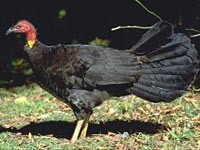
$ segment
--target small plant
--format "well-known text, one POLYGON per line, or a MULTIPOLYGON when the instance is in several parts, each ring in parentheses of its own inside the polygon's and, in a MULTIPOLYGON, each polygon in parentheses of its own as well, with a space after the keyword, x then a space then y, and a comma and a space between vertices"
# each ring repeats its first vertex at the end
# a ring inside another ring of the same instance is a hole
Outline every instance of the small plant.
POLYGON ((95 39, 89 42, 90 45, 103 46, 108 46, 110 43, 110 41, 106 39, 102 39, 97 37, 95 39))
POLYGON ((22 58, 19 58, 12 60, 11 64, 13 68, 16 72, 20 72, 26 75, 31 75, 33 73, 31 68, 30 67, 29 63, 24 59, 22 58))
POLYGON ((60 9, 58 13, 58 18, 60 19, 64 19, 62 18, 66 17, 67 13, 65 9, 60 9))

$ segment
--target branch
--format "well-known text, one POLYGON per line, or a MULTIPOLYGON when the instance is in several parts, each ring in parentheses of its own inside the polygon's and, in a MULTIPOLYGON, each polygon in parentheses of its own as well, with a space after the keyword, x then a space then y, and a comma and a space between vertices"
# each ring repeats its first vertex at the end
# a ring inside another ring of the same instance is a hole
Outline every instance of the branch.
POLYGON ((200 32, 199 34, 195 34, 190 36, 190 38, 200 37, 198 36, 200 36, 200 32))
POLYGON ((143 9, 144 7, 144 11, 145 9, 146 11, 154 16, 160 20, 162 20, 160 16, 155 13, 151 11, 138 0, 134 0, 135 2, 139 4, 143 9))
POLYGON ((191 31, 195 32, 200 33, 200 30, 198 30, 193 28, 189 28, 185 30, 190 31, 191 31))
POLYGON ((111 31, 115 31, 121 29, 131 29, 129 28, 134 29, 142 29, 147 30, 145 29, 150 29, 154 26, 133 26, 127 25, 129 26, 119 26, 112 28, 111 27, 111 31))
POLYGON ((195 28, 191 28, 187 29, 184 30, 195 32, 198 34, 191 35, 190 38, 192 38, 199 37, 200 35, 200 30, 194 29, 195 28))
MULTIPOLYGON (((154 25, 150 26, 132 26, 129 25, 125 26, 119 26, 112 28, 111 27, 111 31, 115 31, 121 29, 144 29, 142 30, 151 29, 153 26, 154 25)), ((162 20, 160 16, 155 13, 151 11, 138 0, 134 0, 135 2, 139 4, 142 8, 150 14, 154 16, 160 20, 162 20)), ((191 35, 190 38, 200 37, 200 30, 195 29, 191 28, 187 29, 184 30, 191 31, 199 33, 197 34, 191 35)))
MULTIPOLYGON (((134 29, 142 29, 147 30, 145 29, 150 29, 154 26, 145 26, 147 27, 141 26, 131 26, 127 25, 129 26, 120 26, 112 28, 111 31, 115 31, 121 29, 126 29, 128 28, 131 29, 129 28, 134 29)), ((138 0, 133 0, 138 4, 146 11, 150 14, 159 19, 160 20, 162 20, 160 16, 155 13, 151 11, 138 0)))

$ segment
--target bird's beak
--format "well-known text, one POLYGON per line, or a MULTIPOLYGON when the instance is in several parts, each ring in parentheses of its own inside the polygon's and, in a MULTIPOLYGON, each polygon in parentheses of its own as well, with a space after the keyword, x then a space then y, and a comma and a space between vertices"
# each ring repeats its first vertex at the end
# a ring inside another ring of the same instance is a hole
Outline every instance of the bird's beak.
POLYGON ((6 32, 6 36, 7 35, 11 33, 16 31, 16 28, 14 27, 9 28, 6 32))

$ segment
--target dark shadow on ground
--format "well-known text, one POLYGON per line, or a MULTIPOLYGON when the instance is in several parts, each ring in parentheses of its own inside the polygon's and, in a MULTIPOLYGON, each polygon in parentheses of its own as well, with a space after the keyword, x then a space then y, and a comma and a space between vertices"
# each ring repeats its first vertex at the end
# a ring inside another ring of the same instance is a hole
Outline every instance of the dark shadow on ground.
MULTIPOLYGON (((147 134, 154 134, 164 130, 166 130, 166 128, 164 125, 156 123, 145 122, 133 120, 134 121, 123 121, 117 120, 115 121, 111 121, 104 123, 96 124, 90 123, 88 131, 88 136, 92 135, 93 134, 106 134, 109 132, 118 133, 122 133, 127 132, 130 134, 141 132, 147 134)), ((48 121, 50 122, 34 123, 30 123, 30 124, 19 129, 12 127, 8 128, 0 127, 0 133, 5 132, 11 132, 15 133, 28 134, 29 132, 34 135, 53 135, 54 137, 61 138, 65 138, 70 139, 73 133, 76 123, 77 122, 69 123, 71 122, 57 121, 48 121)))

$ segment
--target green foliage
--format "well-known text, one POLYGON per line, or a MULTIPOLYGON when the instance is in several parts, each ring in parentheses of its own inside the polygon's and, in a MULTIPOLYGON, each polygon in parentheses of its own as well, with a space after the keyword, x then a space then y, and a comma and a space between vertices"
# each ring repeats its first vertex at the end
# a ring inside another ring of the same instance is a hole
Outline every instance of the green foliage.
POLYGON ((102 39, 97 37, 95 39, 89 42, 90 45, 101 46, 108 46, 110 43, 110 41, 106 39, 102 39))
POLYGON ((29 64, 28 61, 22 58, 18 58, 13 60, 12 60, 11 64, 13 68, 14 71, 23 73, 23 74, 27 75, 31 75, 33 73, 32 69, 31 69, 29 64))
POLYGON ((66 17, 67 13, 65 9, 60 9, 58 13, 58 18, 60 19, 64 19, 62 18, 66 17))

